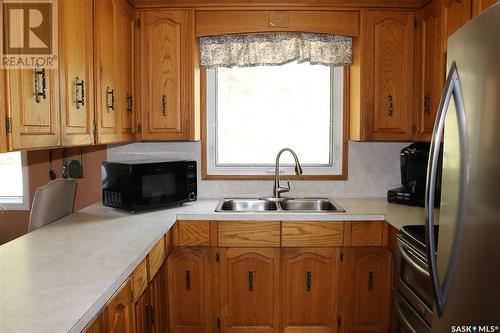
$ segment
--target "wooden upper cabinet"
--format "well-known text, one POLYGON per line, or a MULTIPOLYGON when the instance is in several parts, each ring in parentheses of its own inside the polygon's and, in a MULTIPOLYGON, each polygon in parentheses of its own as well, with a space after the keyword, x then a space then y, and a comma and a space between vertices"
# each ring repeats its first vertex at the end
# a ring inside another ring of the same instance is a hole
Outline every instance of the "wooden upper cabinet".
POLYGON ((71 1, 60 1, 59 6, 59 65, 61 132, 62 146, 89 145, 94 143, 93 122, 94 122, 93 75, 93 0, 73 0, 71 1))
POLYGON ((342 332, 347 333, 387 333, 389 328, 391 285, 392 263, 392 256, 389 250, 384 247, 359 247, 357 248, 344 248, 344 260, 342 270, 340 289, 341 300, 342 332))
POLYGON ((211 280, 210 249, 206 247, 181 247, 173 249, 167 261, 168 269, 168 292, 169 304, 170 332, 197 333, 208 333, 213 332, 213 325, 211 313, 212 304, 211 299, 211 280))
POLYGON ((141 13, 140 42, 140 63, 141 123, 142 131, 141 136, 143 140, 162 140, 166 141, 193 140, 198 139, 199 126, 196 114, 200 110, 195 110, 196 100, 199 96, 199 89, 195 88, 196 75, 199 71, 196 64, 194 29, 194 14, 192 10, 177 10, 175 11, 146 11, 141 13))
POLYGON ((414 23, 413 12, 379 11, 366 11, 364 42, 364 57, 365 73, 363 77, 366 86, 364 92, 366 113, 366 135, 368 140, 379 141, 410 140, 412 136, 413 77, 414 23))
MULTIPOLYGON (((442 0, 443 30, 443 50, 447 51, 446 50, 447 46, 447 38, 449 37, 469 20, 471 16, 471 5, 470 0, 442 0)), ((447 59, 444 56, 443 59, 447 59)))
POLYGON ((439 0, 435 0, 421 9, 421 20, 419 28, 421 39, 421 62, 420 66, 421 74, 418 107, 416 111, 418 118, 416 122, 416 136, 419 141, 431 141, 433 129, 442 90, 444 83, 445 69, 444 58, 442 55, 441 41, 442 31, 441 5, 439 0))
POLYGON ((280 323, 279 312, 279 291, 280 287, 279 272, 279 249, 271 248, 221 248, 220 253, 219 278, 220 294, 221 332, 256 332, 260 333, 279 332, 280 323))
POLYGON ((472 16, 475 16, 479 14, 483 11, 487 9, 492 6, 498 2, 498 0, 472 0, 472 16))
POLYGON ((117 57, 123 50, 117 48, 117 26, 118 4, 117 0, 94 0, 95 16, 95 52, 96 102, 97 142, 102 144, 107 143, 116 143, 119 139, 119 135, 118 122, 119 118, 117 106, 117 91, 119 83, 117 79, 117 57))
POLYGON ((26 150, 49 147, 56 147, 61 145, 60 128, 59 105, 59 92, 58 73, 57 69, 41 68, 35 68, 31 69, 13 69, 5 70, 8 104, 7 115, 10 119, 11 127, 8 134, 10 145, 10 150, 26 150))
POLYGON ((282 323, 285 333, 304 333, 315 332, 330 333, 337 332, 337 319, 339 291, 340 255, 340 248, 323 248, 319 249, 297 248, 289 248, 282 251, 282 276, 281 280, 282 290, 281 303, 282 323))
POLYGON ((134 73, 133 69, 134 59, 135 13, 133 7, 126 1, 121 1, 118 10, 117 25, 118 47, 120 51, 118 55, 119 58, 118 63, 119 69, 117 72, 118 87, 116 97, 117 114, 119 115, 119 140, 122 142, 133 141, 135 137, 135 125, 134 121, 135 117, 134 108, 134 73))
POLYGON ((135 332, 134 323, 134 309, 131 297, 131 284, 128 279, 124 284, 115 294, 107 304, 104 310, 104 322, 105 332, 122 333, 130 333, 135 332))

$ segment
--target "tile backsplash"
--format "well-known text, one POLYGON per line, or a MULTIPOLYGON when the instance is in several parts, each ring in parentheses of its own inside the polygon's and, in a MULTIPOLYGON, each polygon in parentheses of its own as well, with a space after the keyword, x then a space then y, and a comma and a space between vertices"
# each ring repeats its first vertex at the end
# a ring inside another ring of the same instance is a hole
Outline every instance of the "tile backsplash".
MULTIPOLYGON (((310 197, 314 196, 319 197, 386 197, 387 190, 400 185, 400 174, 399 151, 409 143, 369 143, 349 142, 348 181, 291 181, 291 191, 285 195, 289 196, 310 197)), ((168 158, 169 159, 195 159, 198 163, 198 197, 203 198, 214 198, 236 196, 272 196, 273 180, 257 181, 225 181, 201 180, 201 142, 168 143, 162 142, 156 142, 146 143, 142 142, 116 146, 108 146, 107 157, 109 161, 168 158)))

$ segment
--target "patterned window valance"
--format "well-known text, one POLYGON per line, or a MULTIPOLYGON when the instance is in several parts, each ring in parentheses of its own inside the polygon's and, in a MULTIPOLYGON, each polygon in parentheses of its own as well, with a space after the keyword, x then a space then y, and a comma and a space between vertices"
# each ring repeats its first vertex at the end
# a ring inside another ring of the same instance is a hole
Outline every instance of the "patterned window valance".
POLYGON ((227 67, 247 67, 265 65, 280 65, 295 61, 300 63, 305 62, 330 66, 343 66, 352 64, 352 38, 347 36, 339 36, 326 34, 304 33, 274 33, 270 34, 244 34, 200 37, 200 60, 202 68, 227 67))

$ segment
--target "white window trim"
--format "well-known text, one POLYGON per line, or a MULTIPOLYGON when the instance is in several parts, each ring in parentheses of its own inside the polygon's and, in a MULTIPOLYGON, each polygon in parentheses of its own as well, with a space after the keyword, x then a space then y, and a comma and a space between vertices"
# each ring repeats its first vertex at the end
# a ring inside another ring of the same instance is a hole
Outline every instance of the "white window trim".
POLYGON ((21 152, 22 175, 23 189, 23 197, 4 197, 0 196, 0 206, 7 210, 7 211, 12 210, 30 210, 29 187, 29 172, 27 162, 27 152, 21 152))
MULTIPOLYGON (((216 165, 216 124, 217 90, 217 78, 215 69, 208 69, 207 72, 206 98, 207 106, 207 152, 206 156, 207 170, 207 175, 270 175, 274 173, 274 166, 224 166, 216 165)), ((303 166, 304 175, 342 175, 343 141, 343 105, 344 101, 343 86, 343 67, 334 67, 331 73, 331 78, 332 90, 330 103, 333 125, 332 123, 330 140, 334 143, 333 151, 330 157, 330 165, 326 166, 303 166)), ((291 165, 282 165, 280 169, 280 173, 289 174, 294 174, 294 167, 291 165)))

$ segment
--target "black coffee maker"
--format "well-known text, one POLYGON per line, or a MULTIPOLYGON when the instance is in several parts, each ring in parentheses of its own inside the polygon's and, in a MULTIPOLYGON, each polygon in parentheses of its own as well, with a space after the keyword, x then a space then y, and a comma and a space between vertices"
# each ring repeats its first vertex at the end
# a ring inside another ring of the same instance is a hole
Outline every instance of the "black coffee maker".
MULTIPOLYGON (((387 191, 387 198, 388 202, 414 206, 424 206, 426 183, 427 169, 430 147, 429 143, 416 142, 402 149, 400 153, 401 179, 402 186, 398 188, 387 191)), ((435 199, 435 206, 439 206, 440 201, 441 183, 441 169, 442 159, 440 156, 439 160, 435 199)))

